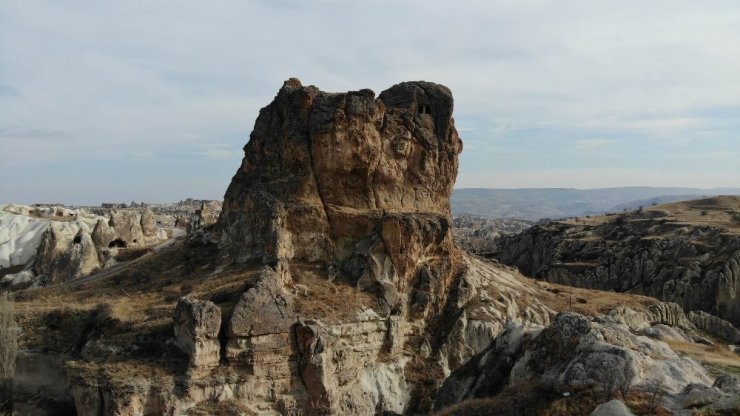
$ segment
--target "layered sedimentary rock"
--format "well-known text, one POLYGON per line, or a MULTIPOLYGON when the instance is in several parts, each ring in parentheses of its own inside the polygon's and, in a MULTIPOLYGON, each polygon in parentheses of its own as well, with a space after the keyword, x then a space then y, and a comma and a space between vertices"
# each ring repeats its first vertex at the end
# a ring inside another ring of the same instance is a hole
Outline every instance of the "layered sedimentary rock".
POLYGON ((730 322, 736 326, 740 324, 740 238, 736 233, 717 226, 706 226, 679 222, 656 208, 652 211, 623 216, 612 216, 599 223, 571 223, 557 222, 531 228, 518 235, 503 237, 498 241, 499 251, 496 258, 504 263, 516 266, 526 275, 558 283, 581 287, 643 294, 681 305, 686 311, 701 310, 730 322))

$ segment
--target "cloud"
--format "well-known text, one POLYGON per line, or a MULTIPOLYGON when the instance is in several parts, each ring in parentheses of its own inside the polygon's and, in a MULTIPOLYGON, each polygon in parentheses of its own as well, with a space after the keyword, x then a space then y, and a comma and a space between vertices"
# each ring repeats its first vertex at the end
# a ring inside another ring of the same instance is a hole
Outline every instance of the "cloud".
MULTIPOLYGON (((33 200, 61 188, 79 200, 78 188, 93 194, 126 178, 110 179, 110 165, 166 183, 191 183, 193 195, 220 195, 238 165, 241 153, 260 108, 269 103, 284 80, 294 75, 329 92, 369 87, 378 92, 401 80, 424 79, 449 85, 455 96, 455 116, 466 144, 460 167, 461 174, 476 174, 483 169, 488 177, 505 177, 509 164, 531 171, 531 183, 559 163, 604 165, 640 171, 647 160, 676 174, 673 185, 682 185, 686 168, 671 163, 672 155, 696 152, 737 153, 740 124, 736 115, 740 108, 740 55, 734 51, 740 42, 740 3, 733 1, 701 2, 673 0, 608 2, 475 0, 463 4, 415 0, 401 3, 382 0, 367 2, 222 2, 200 3, 86 2, 4 2, 0 9, 0 169, 15 182, 0 181, 0 196, 14 200, 33 200), (561 149, 589 150, 588 160, 576 160, 561 149), (45 186, 51 168, 61 183, 45 186), (557 153, 559 161, 544 158, 557 153)), ((155 189, 143 184, 130 191, 167 199, 181 199, 186 185, 155 189)), ((740 178, 740 167, 704 165, 707 178, 717 178, 720 170, 731 178, 740 178)), ((569 176, 562 176, 558 186, 568 186, 569 176)))

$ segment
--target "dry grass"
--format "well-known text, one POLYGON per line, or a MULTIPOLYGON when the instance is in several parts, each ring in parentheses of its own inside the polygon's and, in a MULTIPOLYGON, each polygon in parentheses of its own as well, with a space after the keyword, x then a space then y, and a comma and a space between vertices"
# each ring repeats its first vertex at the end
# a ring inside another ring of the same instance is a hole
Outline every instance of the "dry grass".
POLYGON ((648 220, 670 222, 679 225, 713 227, 724 229, 728 234, 740 235, 740 196, 719 196, 709 198, 665 204, 649 207, 644 207, 642 211, 636 210, 618 214, 570 219, 558 221, 565 224, 591 227, 595 227, 611 221, 644 221, 648 220))
MULTIPOLYGON (((223 316, 229 316, 241 294, 255 285, 261 265, 253 264, 219 270, 215 270, 216 246, 191 247, 181 242, 163 253, 154 253, 130 262, 124 267, 82 280, 52 287, 27 290, 18 294, 16 306, 19 323, 24 329, 20 344, 25 348, 66 355, 79 362, 76 368, 105 372, 107 376, 123 380, 136 374, 155 373, 150 367, 169 370, 161 374, 177 374, 186 360, 168 341, 173 337, 172 314, 179 298, 185 295, 214 302, 222 308, 223 316)), ((294 266, 291 270, 296 283, 307 286, 310 293, 296 295, 295 311, 308 319, 319 318, 326 322, 354 319, 363 308, 379 309, 378 296, 344 284, 328 282, 323 270, 309 264, 294 266)))
POLYGON ((313 319, 319 318, 326 322, 338 322, 356 319, 358 313, 367 308, 371 308, 377 311, 381 310, 380 299, 376 294, 370 293, 342 283, 329 281, 324 271, 310 264, 295 264, 291 266, 294 284, 304 285, 310 289, 306 295, 294 285, 293 289, 296 296, 295 306, 296 312, 305 317, 313 319))
POLYGON ((248 285, 256 267, 228 270, 214 275, 215 246, 188 247, 181 242, 171 250, 151 255, 130 263, 130 267, 123 267, 114 273, 101 274, 102 278, 95 278, 71 284, 39 289, 28 290, 18 294, 17 308, 19 324, 24 328, 21 343, 26 348, 67 355, 79 362, 78 369, 88 368, 92 371, 105 371, 106 377, 124 379, 137 374, 157 374, 155 368, 165 374, 177 374, 185 360, 168 341, 172 336, 172 313, 180 296, 190 294, 202 299, 209 299, 229 307, 248 285))
POLYGON ((666 341, 667 344, 675 351, 686 355, 704 364, 711 369, 713 368, 721 371, 728 372, 740 375, 740 355, 732 351, 725 345, 720 344, 708 345, 675 341, 666 341))
POLYGON ((586 389, 571 392, 571 396, 565 398, 559 393, 545 387, 539 383, 530 381, 524 381, 509 387, 495 397, 469 400, 442 410, 436 416, 560 416, 588 416, 601 401, 598 393, 592 389, 586 389))
POLYGON ((660 302, 652 297, 606 291, 573 287, 522 277, 520 279, 542 290, 542 295, 538 297, 539 301, 555 311, 573 311, 588 316, 594 316, 606 313, 618 306, 625 306, 637 311, 645 311, 648 306, 660 302))
POLYGON ((624 403, 637 415, 670 416, 673 414, 673 413, 660 406, 659 401, 660 396, 655 396, 656 392, 649 392, 645 391, 633 390, 623 399, 624 403))

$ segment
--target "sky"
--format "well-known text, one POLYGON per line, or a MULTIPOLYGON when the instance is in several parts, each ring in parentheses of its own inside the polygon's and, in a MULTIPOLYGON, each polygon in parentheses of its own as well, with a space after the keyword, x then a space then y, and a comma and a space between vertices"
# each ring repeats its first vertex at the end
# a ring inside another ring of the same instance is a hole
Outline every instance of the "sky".
POLYGON ((259 109, 270 102, 286 78, 295 77, 329 92, 371 88, 377 93, 403 80, 428 80, 449 86, 455 98, 455 122, 464 144, 456 187, 560 187, 593 188, 620 186, 740 187, 740 3, 736 1, 532 1, 226 1, 70 1, 0 0, 0 203, 57 202, 71 204, 95 204, 105 201, 176 201, 187 197, 220 199, 238 166, 259 109))

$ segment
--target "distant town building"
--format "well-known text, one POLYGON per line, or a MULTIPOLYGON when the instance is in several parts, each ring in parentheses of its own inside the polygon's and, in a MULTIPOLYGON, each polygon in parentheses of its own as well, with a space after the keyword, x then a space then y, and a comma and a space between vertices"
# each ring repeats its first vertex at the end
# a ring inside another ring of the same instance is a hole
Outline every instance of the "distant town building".
POLYGON ((112 209, 118 209, 125 208, 128 206, 124 203, 105 203, 105 202, 101 204, 102 209, 103 208, 112 209))

